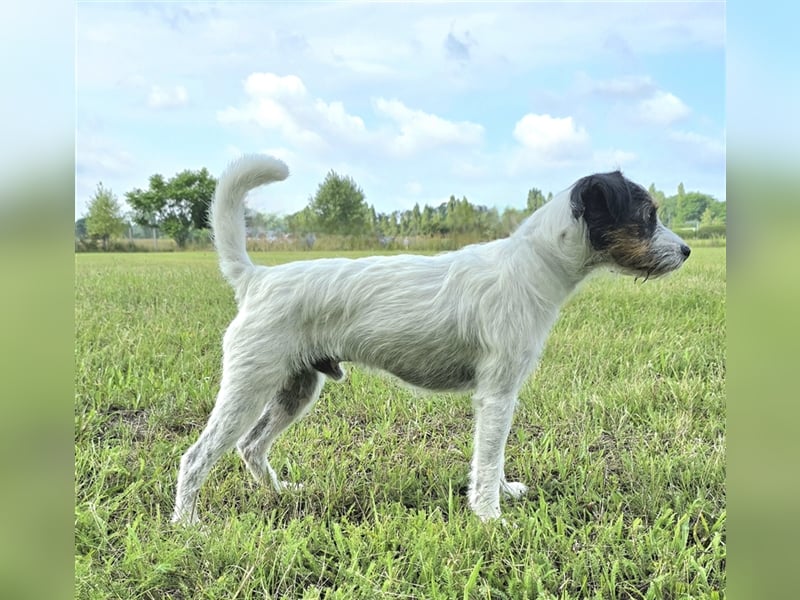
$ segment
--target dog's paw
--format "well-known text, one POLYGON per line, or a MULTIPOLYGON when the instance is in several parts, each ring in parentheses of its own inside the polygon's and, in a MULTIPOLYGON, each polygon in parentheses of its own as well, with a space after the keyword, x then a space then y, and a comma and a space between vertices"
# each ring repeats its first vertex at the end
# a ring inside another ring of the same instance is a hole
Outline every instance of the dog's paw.
POLYGON ((479 517, 482 522, 488 522, 500 519, 501 515, 501 511, 499 506, 499 502, 479 502, 470 502, 470 507, 475 514, 479 517))
POLYGON ((305 486, 301 483, 296 483, 284 480, 279 480, 275 486, 277 493, 288 492, 294 492, 302 490, 305 486))
POLYGON ((195 527, 199 525, 200 521, 195 511, 187 512, 183 512, 175 511, 171 518, 171 523, 179 526, 188 527, 195 527))
POLYGON ((514 482, 502 481, 500 485, 500 490, 504 497, 516 500, 521 498, 527 494, 529 487, 520 482, 514 482))
POLYGON ((502 524, 506 519, 501 518, 501 514, 499 510, 495 511, 487 511, 482 514, 476 513, 482 523, 487 523, 497 522, 502 524))

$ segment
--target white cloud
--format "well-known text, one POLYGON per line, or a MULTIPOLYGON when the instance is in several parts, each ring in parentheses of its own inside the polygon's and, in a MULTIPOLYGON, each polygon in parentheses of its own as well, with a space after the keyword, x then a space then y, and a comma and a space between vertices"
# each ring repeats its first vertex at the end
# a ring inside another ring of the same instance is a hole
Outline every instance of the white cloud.
POLYGON ((548 114, 536 114, 528 113, 516 123, 513 133, 514 138, 522 145, 531 160, 542 164, 563 162, 586 154, 589 144, 589 136, 585 128, 577 126, 572 117, 554 117, 548 114))
POLYGON ((376 99, 373 103, 374 112, 392 124, 376 129, 369 129, 360 116, 349 113, 341 101, 328 101, 313 96, 299 77, 294 75, 280 76, 270 73, 253 73, 243 83, 247 99, 243 106, 226 108, 217 113, 218 120, 223 124, 254 123, 266 129, 278 131, 291 146, 318 151, 348 145, 362 149, 373 149, 380 152, 403 156, 409 156, 421 151, 448 144, 473 145, 480 143, 483 136, 483 126, 469 122, 454 122, 432 114, 410 108, 398 100, 376 99))
POLYGON ((252 97, 268 97, 286 100, 301 99, 307 95, 307 91, 305 86, 299 77, 293 75, 283 76, 279 76, 272 73, 252 73, 245 81, 244 87, 247 94, 252 97))
MULTIPOLYGON (((696 155, 715 146, 687 136, 668 137, 672 128, 715 133, 723 128, 719 85, 697 86, 696 82, 724 65, 724 6, 717 4, 557 3, 407 4, 381 3, 365 13, 362 3, 269 4, 247 3, 213 4, 214 18, 176 20, 134 5, 81 4, 76 13, 76 76, 79 132, 89 118, 101 120, 103 134, 114 138, 137 158, 135 183, 180 157, 222 170, 224 146, 232 144, 247 152, 272 146, 294 152, 293 177, 279 188, 303 201, 335 160, 355 164, 374 177, 370 200, 390 208, 398 194, 417 199, 404 187, 410 179, 422 183, 425 196, 447 195, 463 181, 466 194, 491 180, 498 198, 517 198, 498 190, 528 184, 555 191, 576 172, 591 172, 592 166, 625 164, 639 157, 639 166, 668 174, 647 176, 658 183, 696 155), (126 99, 135 98, 145 107, 154 82, 164 87, 157 103, 181 98, 172 85, 186 85, 188 104, 197 109, 179 120, 165 120, 153 109, 151 122, 131 120, 126 99), (682 65, 687 56, 703 58, 678 87, 665 89, 651 65, 682 65), (622 62, 603 48, 612 33, 625 41, 633 62, 622 62), (536 132, 529 122, 514 125, 528 110, 551 118, 550 127, 536 132), (577 64, 585 70, 584 80, 562 76, 577 64), (377 107, 377 98, 398 104, 382 113, 377 107), (451 33, 450 54, 465 60, 449 60, 444 43, 451 33), (511 178, 506 170, 516 159, 521 167, 511 178), (442 105, 478 110, 471 113, 450 111, 442 105), (662 149, 681 164, 658 159, 662 149), (520 97, 538 108, 518 109, 520 97), (391 168, 396 157, 403 157, 403 169, 391 168), (147 32, 148 44, 140 44, 141 32, 147 32), (538 35, 528 36, 533 22, 538 35), (657 138, 667 149, 652 146, 657 138), (193 136, 181 135, 190 126, 193 136)), ((102 180, 123 190, 130 178, 114 185, 109 173, 102 180)))
POLYGON ((374 103, 376 111, 392 120, 399 128, 399 133, 393 134, 390 148, 396 153, 403 155, 410 155, 422 150, 444 145, 454 144, 461 145, 477 145, 482 141, 484 129, 481 125, 466 121, 456 122, 419 110, 409 108, 399 100, 387 100, 379 97, 374 103))
POLYGON ((352 135, 362 135, 366 130, 365 124, 361 118, 347 113, 342 102, 336 101, 329 103, 317 99, 314 104, 314 108, 323 118, 324 122, 337 132, 352 135))
POLYGON ((599 80, 592 78, 584 73, 580 73, 575 80, 579 91, 586 94, 591 94, 613 98, 629 98, 644 97, 653 94, 657 87, 650 76, 624 76, 616 78, 599 80))
POLYGON ((114 141, 104 137, 91 134, 85 135, 79 133, 76 146, 76 168, 79 173, 101 174, 106 173, 119 175, 131 173, 135 166, 135 160, 131 153, 118 147, 114 141))
POLYGON ((381 54, 380 51, 373 51, 365 53, 364 58, 357 55, 342 54, 333 49, 330 53, 320 57, 321 61, 330 63, 336 68, 348 70, 357 75, 362 76, 385 78, 398 76, 397 72, 391 67, 374 59, 374 57, 381 54))
POLYGON ((216 113, 218 119, 222 124, 254 123, 266 129, 279 131, 289 143, 308 150, 321 150, 327 146, 326 138, 332 138, 333 143, 343 139, 353 141, 363 136, 366 130, 364 123, 359 117, 348 114, 343 104, 337 101, 329 103, 313 98, 300 78, 294 75, 280 76, 270 73, 253 73, 245 80, 244 89, 248 99, 242 107, 229 107, 216 113))
POLYGON ((403 65, 417 54, 417 47, 404 35, 397 35, 392 26, 387 27, 387 21, 381 18, 375 19, 365 19, 363 14, 357 19, 347 20, 346 9, 342 12, 335 11, 336 17, 345 19, 338 28, 334 25, 320 23, 322 30, 316 38, 316 42, 307 49, 315 62, 324 66, 325 70, 334 69, 343 77, 359 80, 363 78, 389 80, 397 77, 403 72, 396 69, 397 65, 403 65))
POLYGON ((669 139, 690 152, 694 160, 700 161, 705 164, 723 164, 725 157, 726 149, 723 141, 702 135, 694 132, 686 131, 673 131, 668 134, 669 139))
POLYGON ((98 183, 102 182, 114 192, 121 201, 125 192, 131 187, 122 185, 121 181, 128 181, 136 172, 140 166, 132 154, 118 145, 114 140, 94 133, 83 133, 79 131, 76 140, 76 173, 75 186, 76 216, 83 214, 88 200, 94 192, 98 183))
POLYGON ((650 97, 640 102, 637 111, 637 115, 640 120, 649 123, 660 125, 668 125, 687 117, 691 112, 688 106, 676 96, 668 92, 662 91, 658 91, 650 97))
POLYGON ((178 85, 171 88, 163 88, 154 84, 150 90, 147 100, 147 105, 151 108, 173 108, 183 106, 188 103, 188 93, 185 87, 178 85))
POLYGON ((297 155, 289 149, 282 147, 274 147, 270 148, 266 148, 260 151, 260 152, 277 158, 284 161, 288 165, 298 164, 299 162, 297 155))

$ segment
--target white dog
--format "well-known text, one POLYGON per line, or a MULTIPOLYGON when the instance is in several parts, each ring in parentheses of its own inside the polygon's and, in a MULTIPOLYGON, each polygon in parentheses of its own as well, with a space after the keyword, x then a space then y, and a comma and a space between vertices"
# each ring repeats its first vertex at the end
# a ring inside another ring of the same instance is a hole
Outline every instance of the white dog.
POLYGON ((473 391, 475 416, 474 446, 469 487, 469 506, 482 520, 500 517, 500 494, 517 499, 528 491, 524 484, 505 480, 504 450, 520 388, 535 367, 563 302, 592 270, 605 265, 637 276, 656 277, 680 267, 691 252, 687 244, 660 223, 650 194, 618 172, 586 176, 531 215, 511 237, 434 256, 400 256, 302 261, 272 267, 256 266, 250 261, 245 248, 244 198, 250 189, 288 177, 287 165, 272 157, 253 155, 234 162, 220 178, 211 208, 211 221, 222 272, 234 289, 239 311, 225 333, 222 380, 216 403, 202 434, 181 458, 173 522, 194 522, 198 491, 217 460, 235 444, 252 475, 260 482, 270 481, 278 492, 285 487, 268 462, 268 453, 277 436, 312 407, 326 378, 343 379, 340 361, 350 361, 383 370, 414 386, 436 391, 473 391))

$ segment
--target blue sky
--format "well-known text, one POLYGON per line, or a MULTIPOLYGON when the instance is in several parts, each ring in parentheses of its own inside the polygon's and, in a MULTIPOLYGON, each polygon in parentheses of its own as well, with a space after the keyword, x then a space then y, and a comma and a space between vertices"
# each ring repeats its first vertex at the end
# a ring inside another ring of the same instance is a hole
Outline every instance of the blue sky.
POLYGON ((76 214, 80 216, 100 180, 122 199, 126 190, 146 186, 149 176, 207 167, 216 177, 232 159, 245 152, 267 152, 285 159, 292 174, 288 180, 251 195, 251 206, 262 211, 286 213, 301 210, 329 170, 353 177, 379 212, 410 208, 416 203, 437 205, 453 194, 490 207, 523 206, 530 187, 556 193, 587 173, 622 168, 630 178, 674 194, 679 184, 725 199, 725 4, 720 2, 494 3, 389 3, 79 3, 76 22, 76 214))

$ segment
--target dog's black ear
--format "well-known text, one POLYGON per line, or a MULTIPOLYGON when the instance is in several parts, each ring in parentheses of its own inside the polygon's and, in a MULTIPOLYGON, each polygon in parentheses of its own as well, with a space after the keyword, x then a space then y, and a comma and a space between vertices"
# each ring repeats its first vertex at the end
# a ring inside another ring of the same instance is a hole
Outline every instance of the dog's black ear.
POLYGON ((622 215, 630 195, 626 180, 620 171, 610 173, 590 175, 577 181, 571 192, 570 200, 573 217, 577 219, 584 216, 587 221, 608 220, 616 223, 622 215))

